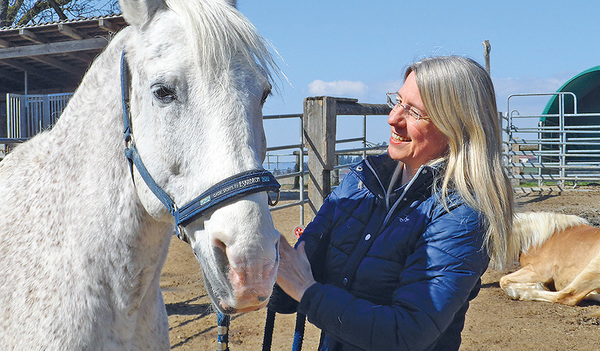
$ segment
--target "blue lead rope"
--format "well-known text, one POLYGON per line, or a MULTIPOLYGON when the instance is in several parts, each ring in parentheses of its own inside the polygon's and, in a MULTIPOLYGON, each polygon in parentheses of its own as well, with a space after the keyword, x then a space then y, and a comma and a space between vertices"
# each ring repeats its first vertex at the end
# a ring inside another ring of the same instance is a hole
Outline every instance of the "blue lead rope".
POLYGON ((301 351, 303 342, 305 327, 306 318, 305 314, 297 313, 296 318, 296 320, 294 336, 293 340, 292 351, 301 351))
POLYGON ((228 334, 230 322, 230 316, 217 311, 217 347, 216 351, 229 351, 228 340, 228 334))
POLYGON ((269 308, 267 310, 267 314, 264 331, 263 340, 263 344, 262 351, 270 351, 272 344, 272 339, 276 314, 277 313, 273 310, 269 308))
MULTIPOLYGON (((269 308, 267 309, 267 313, 264 332, 263 343, 262 351, 271 351, 272 343, 272 336, 273 336, 276 313, 275 311, 269 308)), ((306 318, 305 314, 297 313, 296 318, 295 328, 292 347, 292 351, 301 351, 303 343, 305 328, 306 318)))

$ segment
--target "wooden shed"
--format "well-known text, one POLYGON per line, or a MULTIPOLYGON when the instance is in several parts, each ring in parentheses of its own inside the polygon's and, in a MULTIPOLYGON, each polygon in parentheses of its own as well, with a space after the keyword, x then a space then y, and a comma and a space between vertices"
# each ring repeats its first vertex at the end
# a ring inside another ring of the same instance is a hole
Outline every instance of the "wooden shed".
MULTIPOLYGON (((93 60, 106 46, 111 37, 126 24, 122 16, 118 15, 107 16, 55 22, 25 26, 0 28, 0 138, 7 138, 7 117, 10 113, 7 104, 9 94, 16 96, 26 96, 25 101, 29 101, 30 96, 41 96, 52 94, 63 93, 68 96, 75 90, 93 60)), ((17 118, 28 118, 22 114, 17 118)), ((22 110, 28 106, 21 106, 22 110)))

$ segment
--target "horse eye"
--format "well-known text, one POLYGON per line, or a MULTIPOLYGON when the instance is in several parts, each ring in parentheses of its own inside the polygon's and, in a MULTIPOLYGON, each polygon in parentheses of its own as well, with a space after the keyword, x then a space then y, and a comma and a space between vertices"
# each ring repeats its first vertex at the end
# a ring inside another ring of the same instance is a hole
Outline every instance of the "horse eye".
POLYGON ((270 90, 265 90, 265 92, 264 92, 262 97, 261 104, 263 104, 264 105, 267 99, 271 94, 271 90, 269 89, 270 90))
POLYGON ((170 103, 177 99, 176 94, 176 93, 174 88, 161 84, 157 84, 152 87, 152 91, 155 98, 161 102, 164 103, 170 103))

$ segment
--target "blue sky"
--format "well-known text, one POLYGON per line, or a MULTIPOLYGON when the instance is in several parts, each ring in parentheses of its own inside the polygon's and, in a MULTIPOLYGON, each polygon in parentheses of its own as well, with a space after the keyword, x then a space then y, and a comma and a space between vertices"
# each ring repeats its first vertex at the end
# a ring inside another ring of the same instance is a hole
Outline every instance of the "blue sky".
MULTIPOLYGON (((264 115, 302 112, 302 100, 308 96, 330 95, 356 98, 365 103, 384 103, 384 93, 397 90, 402 84, 402 73, 407 65, 424 57, 453 54, 471 57, 484 65, 484 39, 491 42, 491 75, 496 88, 499 111, 506 112, 506 99, 509 94, 553 92, 575 74, 600 64, 600 1, 513 0, 495 1, 450 1, 316 0, 291 1, 287 0, 237 0, 238 9, 253 22, 260 32, 275 48, 284 60, 279 64, 290 82, 279 81, 279 91, 269 99, 264 109, 264 115)), ((385 117, 369 121, 368 140, 375 142, 387 141, 390 136, 385 117)), ((522 103, 516 106, 530 113, 540 113, 548 98, 522 103)), ((270 146, 276 138, 267 122, 265 127, 270 146)), ((338 136, 353 126, 339 126, 338 136)))

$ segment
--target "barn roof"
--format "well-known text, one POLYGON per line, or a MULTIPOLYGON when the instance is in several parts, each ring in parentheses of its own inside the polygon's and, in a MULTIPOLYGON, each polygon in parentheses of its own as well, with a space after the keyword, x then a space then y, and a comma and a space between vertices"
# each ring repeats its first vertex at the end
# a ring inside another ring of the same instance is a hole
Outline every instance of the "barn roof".
POLYGON ((27 72, 28 92, 42 91, 51 92, 72 91, 78 86, 84 74, 95 57, 103 50, 111 36, 127 24, 120 15, 106 16, 53 22, 40 24, 0 28, 0 99, 6 92, 23 93, 25 89, 25 72, 27 72))

